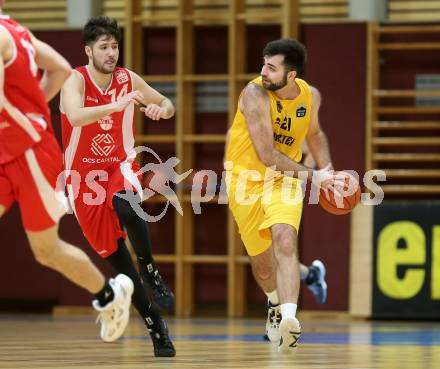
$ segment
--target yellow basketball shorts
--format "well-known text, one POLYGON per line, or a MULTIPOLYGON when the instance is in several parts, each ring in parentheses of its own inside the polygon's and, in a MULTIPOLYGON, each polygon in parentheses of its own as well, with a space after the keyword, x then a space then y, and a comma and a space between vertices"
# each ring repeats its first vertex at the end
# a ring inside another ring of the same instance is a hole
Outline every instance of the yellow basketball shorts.
POLYGON ((287 224, 292 226, 298 233, 302 213, 303 199, 301 181, 295 178, 284 176, 268 182, 260 181, 246 181, 245 184, 237 174, 231 174, 227 190, 229 207, 233 215, 238 226, 241 238, 249 255, 254 256, 266 251, 271 245, 272 241, 271 227, 276 224, 287 224))

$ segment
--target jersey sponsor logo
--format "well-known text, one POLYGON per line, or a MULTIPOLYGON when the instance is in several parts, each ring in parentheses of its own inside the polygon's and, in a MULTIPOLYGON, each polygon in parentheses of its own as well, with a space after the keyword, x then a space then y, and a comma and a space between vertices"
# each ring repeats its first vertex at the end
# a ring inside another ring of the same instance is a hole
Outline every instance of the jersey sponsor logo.
POLYGON ((126 71, 121 69, 116 71, 116 79, 118 83, 118 84, 122 84, 128 82, 129 78, 127 73, 126 71))
POLYGON ((274 140, 279 143, 286 145, 290 147, 295 142, 295 138, 293 137, 280 134, 274 133, 274 140))
POLYGON ((103 130, 109 130, 111 129, 113 124, 113 120, 112 116, 108 115, 110 116, 106 116, 100 119, 98 122, 100 126, 103 130))
POLYGON ((82 162, 86 164, 102 164, 117 163, 121 162, 121 158, 120 160, 117 156, 113 156, 111 157, 106 157, 96 158, 84 157, 82 158, 82 162))
POLYGON ((107 133, 103 133, 105 134, 99 134, 97 135, 92 139, 91 150, 96 156, 106 157, 110 155, 113 150, 114 150, 115 146, 113 137, 109 134, 107 133))
POLYGON ((305 117, 307 110, 305 106, 300 106, 296 111, 296 117, 300 118, 305 117))
POLYGON ((98 99, 90 96, 86 96, 86 100, 89 101, 93 102, 98 103, 98 99))
POLYGON ((280 126, 280 129, 287 130, 285 131, 290 131, 291 129, 291 123, 292 121, 290 117, 284 117, 284 118, 282 121, 280 117, 277 117, 274 123, 276 125, 280 126))

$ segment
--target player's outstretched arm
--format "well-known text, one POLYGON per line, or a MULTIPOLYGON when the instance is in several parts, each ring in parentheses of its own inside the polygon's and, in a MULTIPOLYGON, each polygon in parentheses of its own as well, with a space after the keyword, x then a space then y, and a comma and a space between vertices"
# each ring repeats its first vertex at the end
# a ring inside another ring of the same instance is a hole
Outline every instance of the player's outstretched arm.
POLYGON ((46 43, 41 41, 31 34, 32 43, 36 51, 35 62, 40 69, 44 70, 44 74, 40 84, 47 101, 49 101, 58 94, 64 82, 69 76, 72 70, 70 65, 66 59, 49 45, 46 43))
POLYGON ((66 81, 63 86, 61 92, 60 109, 62 113, 65 113, 69 121, 74 127, 85 126, 93 123, 104 117, 113 113, 123 111, 130 103, 138 104, 143 99, 142 94, 138 91, 134 91, 123 96, 123 97, 112 103, 93 107, 84 107, 83 102, 84 80, 80 73, 74 71, 66 81))
POLYGON ((318 168, 324 168, 328 166, 332 168, 330 151, 327 137, 321 128, 319 122, 319 110, 321 102, 321 96, 319 92, 316 88, 312 87, 312 100, 311 119, 308 132, 306 138, 308 146, 317 164, 318 168))
POLYGON ((132 77, 133 81, 133 89, 138 90, 142 93, 144 99, 142 102, 145 107, 141 107, 141 111, 148 117, 153 120, 168 119, 172 117, 175 113, 175 109, 171 101, 147 84, 140 76, 133 72, 131 72, 132 77))

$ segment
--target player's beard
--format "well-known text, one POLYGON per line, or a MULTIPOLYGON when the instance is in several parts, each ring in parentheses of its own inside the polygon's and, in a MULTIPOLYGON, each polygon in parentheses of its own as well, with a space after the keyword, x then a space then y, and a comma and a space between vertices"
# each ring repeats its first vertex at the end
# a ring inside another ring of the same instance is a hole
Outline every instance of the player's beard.
POLYGON ((97 59, 92 55, 92 60, 94 68, 99 72, 105 74, 112 74, 116 66, 116 63, 114 66, 110 67, 108 66, 104 63, 99 63, 97 59))
POLYGON ((263 81, 263 87, 268 90, 273 91, 279 90, 280 89, 286 86, 288 82, 287 79, 287 75, 288 73, 286 72, 283 77, 281 81, 276 83, 272 82, 268 83, 270 84, 265 84, 263 81))

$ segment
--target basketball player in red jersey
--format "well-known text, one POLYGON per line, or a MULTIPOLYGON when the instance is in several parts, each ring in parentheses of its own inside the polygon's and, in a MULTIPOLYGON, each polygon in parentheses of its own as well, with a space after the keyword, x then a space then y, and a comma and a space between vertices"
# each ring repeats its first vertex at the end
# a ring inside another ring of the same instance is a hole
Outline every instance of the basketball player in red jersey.
POLYGON ((160 277, 153 259, 147 225, 136 213, 124 195, 137 196, 141 202, 142 187, 136 173, 139 167, 135 161, 133 116, 135 104, 145 104, 142 110, 146 116, 154 120, 171 118, 174 114, 174 107, 170 101, 148 85, 141 77, 127 69, 117 67, 121 34, 116 20, 101 16, 90 19, 83 29, 83 40, 89 61, 87 65, 75 69, 62 88, 60 109, 61 113, 65 165, 70 202, 85 235, 91 245, 99 255, 108 260, 116 272, 128 275, 134 282, 133 302, 148 328, 152 339, 156 356, 175 356, 175 350, 169 338, 166 324, 148 298, 146 291, 150 292, 156 304, 163 308, 170 308, 174 302, 174 296, 160 277), (136 271, 125 243, 126 235, 122 228, 125 228, 138 259, 140 274, 136 271))
MULTIPOLYGON (((133 283, 127 276, 121 274, 114 279, 107 281, 82 250, 59 239, 58 234, 58 223, 66 208, 57 198, 55 188, 57 177, 62 168, 62 155, 56 139, 53 134, 47 102, 57 94, 66 78, 71 74, 71 68, 67 61, 48 45, 37 39, 26 29, 6 15, 0 15, 0 217, 16 200, 19 204, 24 227, 33 253, 38 262, 59 272, 73 282, 95 295, 93 306, 100 312, 101 336, 104 341, 113 341, 122 335, 128 322, 133 283), (39 69, 45 71, 42 78, 37 77, 39 69)), ((0 0, 0 14, 5 1, 0 0)))

